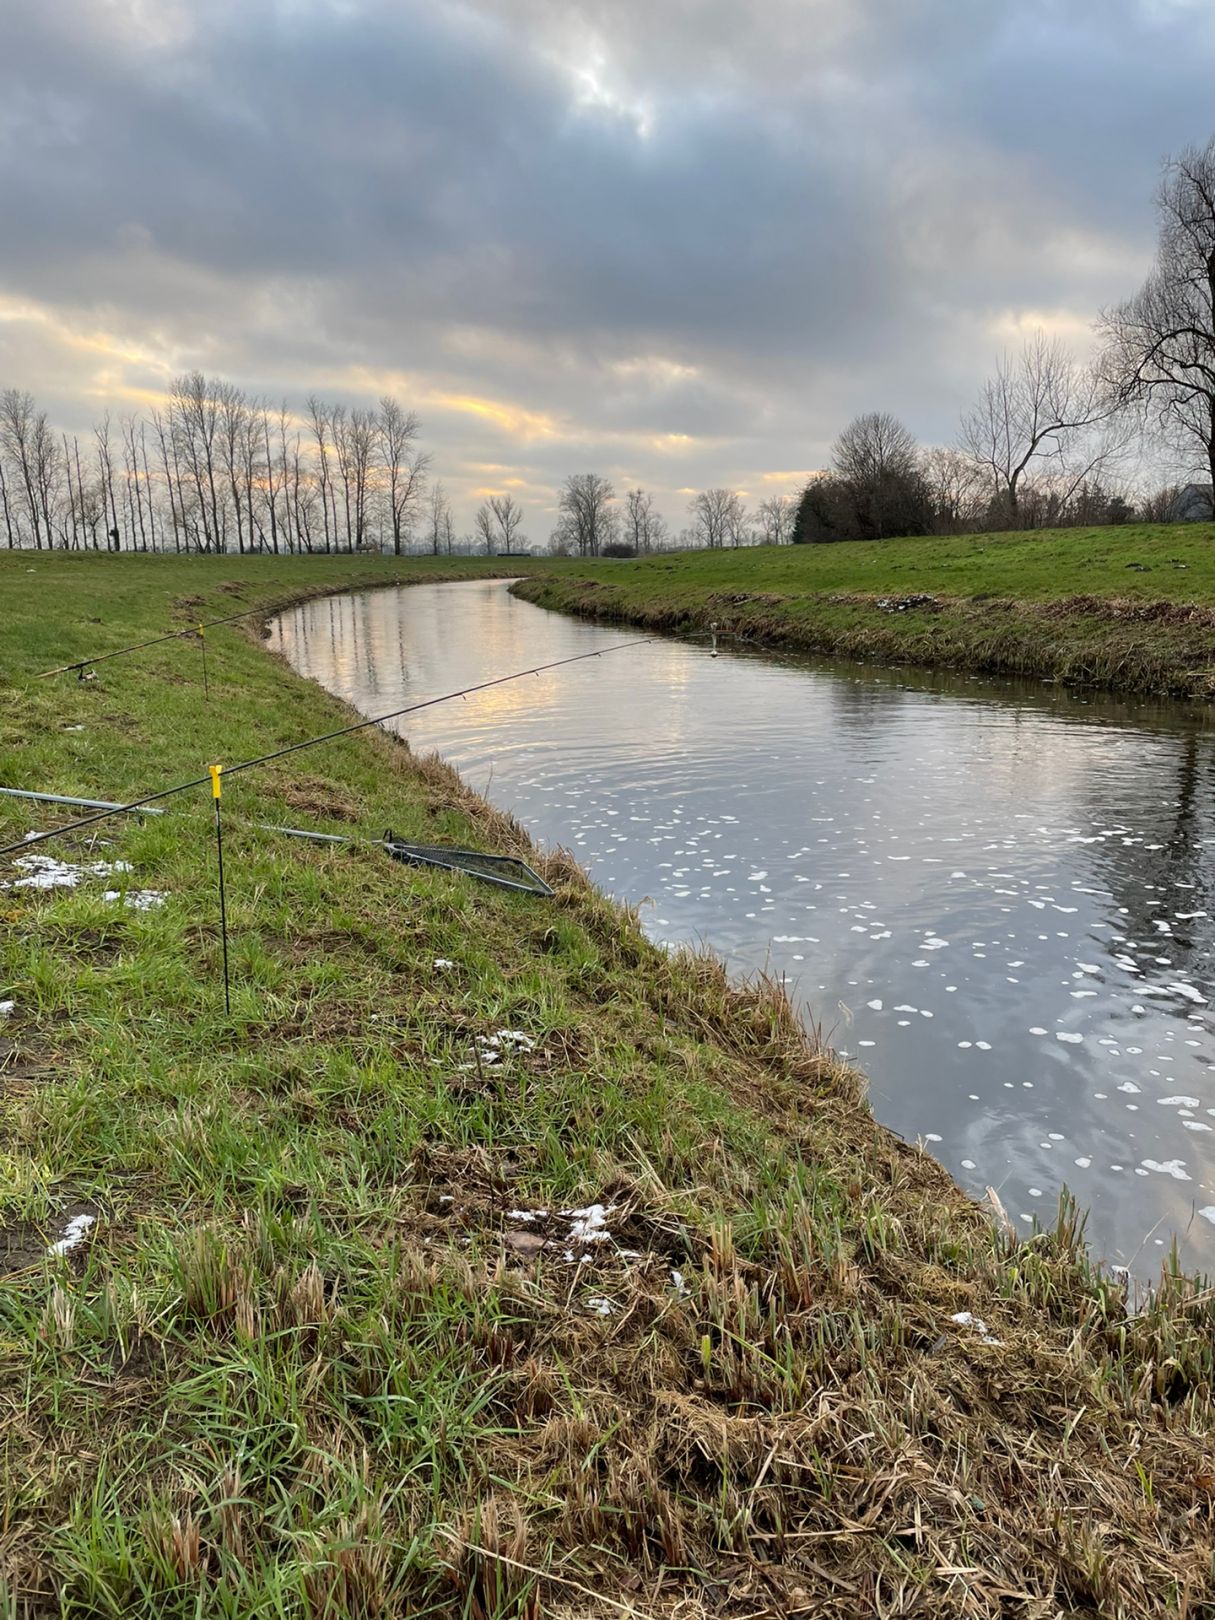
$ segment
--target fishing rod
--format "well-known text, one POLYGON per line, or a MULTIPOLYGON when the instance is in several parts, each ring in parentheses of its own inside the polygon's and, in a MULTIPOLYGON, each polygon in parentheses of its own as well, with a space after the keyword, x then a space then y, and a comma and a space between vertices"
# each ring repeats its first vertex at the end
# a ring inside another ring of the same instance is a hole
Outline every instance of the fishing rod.
POLYGON ((44 678, 85 668, 175 639, 196 635, 208 629, 233 623, 241 619, 266 611, 264 607, 250 609, 228 616, 196 624, 184 629, 159 636, 126 647, 73 662, 40 673, 33 678, 44 678))
MULTIPOLYGON (((0 796, 33 801, 66 805, 74 807, 120 811, 124 807, 114 802, 81 797, 55 794, 34 790, 0 787, 0 796)), ((148 814, 157 815, 164 813, 158 810, 151 810, 148 814)))
MULTIPOLYGON (((222 773, 226 777, 392 720, 517 680, 622 650, 650 643, 653 637, 635 639, 591 652, 553 661, 482 682, 392 711, 224 768, 222 773)), ((114 815, 128 813, 211 782, 210 771, 204 775, 123 804, 100 810, 96 813, 0 847, 0 855, 27 850, 40 843, 100 822, 114 815)))

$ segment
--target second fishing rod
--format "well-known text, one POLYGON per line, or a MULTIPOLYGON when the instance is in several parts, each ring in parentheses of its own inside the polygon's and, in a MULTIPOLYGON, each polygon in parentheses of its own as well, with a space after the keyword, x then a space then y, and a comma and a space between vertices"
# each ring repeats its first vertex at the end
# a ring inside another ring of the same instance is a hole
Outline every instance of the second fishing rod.
MULTIPOLYGON (((516 671, 408 705, 383 715, 359 721, 323 734, 223 768, 225 778, 389 721, 514 681, 649 643, 653 638, 644 637, 516 671)), ((213 783, 210 771, 203 775, 121 804, 116 804, 53 829, 30 835, 0 847, 0 855, 27 850, 39 844, 119 815, 131 812, 192 789, 213 783)))

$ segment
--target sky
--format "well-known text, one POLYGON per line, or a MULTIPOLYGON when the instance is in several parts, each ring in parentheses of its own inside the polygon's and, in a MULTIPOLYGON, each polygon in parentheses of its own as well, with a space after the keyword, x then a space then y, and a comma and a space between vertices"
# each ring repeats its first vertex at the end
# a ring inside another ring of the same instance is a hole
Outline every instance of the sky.
POLYGON ((856 412, 892 410, 926 443, 945 443, 998 356, 1040 325, 1086 350, 1097 309, 1132 293, 1152 264, 1155 190, 1163 155, 1215 134, 1215 6, 1204 0, 358 0, 0 0, 0 386, 27 388, 68 431, 158 403, 173 375, 196 367, 298 408, 311 391, 354 405, 391 392, 413 409, 463 529, 486 494, 514 493, 532 544, 548 539, 561 479, 583 470, 649 489, 676 530, 696 489, 724 484, 754 502, 796 490, 856 412))

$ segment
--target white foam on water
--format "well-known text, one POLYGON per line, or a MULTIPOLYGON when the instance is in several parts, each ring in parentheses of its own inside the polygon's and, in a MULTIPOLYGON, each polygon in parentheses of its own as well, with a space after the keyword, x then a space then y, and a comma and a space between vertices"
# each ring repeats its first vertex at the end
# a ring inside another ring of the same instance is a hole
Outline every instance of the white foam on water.
POLYGON ((1177 1159, 1161 1162, 1151 1159, 1145 1159, 1140 1162, 1144 1171, 1158 1173, 1167 1175, 1178 1181, 1188 1181, 1192 1179, 1184 1168, 1185 1161, 1177 1159))

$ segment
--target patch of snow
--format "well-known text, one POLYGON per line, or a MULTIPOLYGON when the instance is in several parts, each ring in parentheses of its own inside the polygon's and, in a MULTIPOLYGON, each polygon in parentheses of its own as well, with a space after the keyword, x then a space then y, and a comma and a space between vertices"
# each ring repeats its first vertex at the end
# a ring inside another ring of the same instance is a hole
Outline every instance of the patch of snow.
POLYGON ((168 896, 165 892, 152 890, 129 890, 125 891, 107 890, 103 896, 106 901, 122 900, 126 908, 143 911, 156 909, 163 905, 168 896))
POLYGON ((60 1239, 47 1247, 47 1255, 64 1255, 79 1245, 83 1240, 90 1227, 95 1223, 96 1217, 90 1214, 80 1214, 70 1219, 60 1239))
POLYGON ((609 1239, 611 1235, 607 1227, 607 1219, 616 1209, 616 1205, 606 1206, 596 1203, 583 1208, 566 1210, 561 1213, 572 1222, 568 1238, 569 1242, 598 1243, 609 1239))
POLYGON ((984 1343, 992 1345, 1000 1345, 1002 1341, 991 1335, 985 1322, 980 1318, 967 1311, 961 1311, 949 1317, 952 1322, 965 1327, 972 1327, 984 1343))
POLYGON ((48 890, 58 888, 75 888, 86 876, 108 877, 117 872, 127 872, 133 870, 129 862, 69 863, 46 855, 30 855, 17 858, 13 865, 30 875, 0 884, 0 888, 48 890))
POLYGON ((504 1049, 514 1048, 525 1051, 532 1051, 536 1045, 534 1039, 525 1032, 507 1029, 500 1029, 493 1036, 477 1036, 478 1043, 494 1052, 504 1049))

